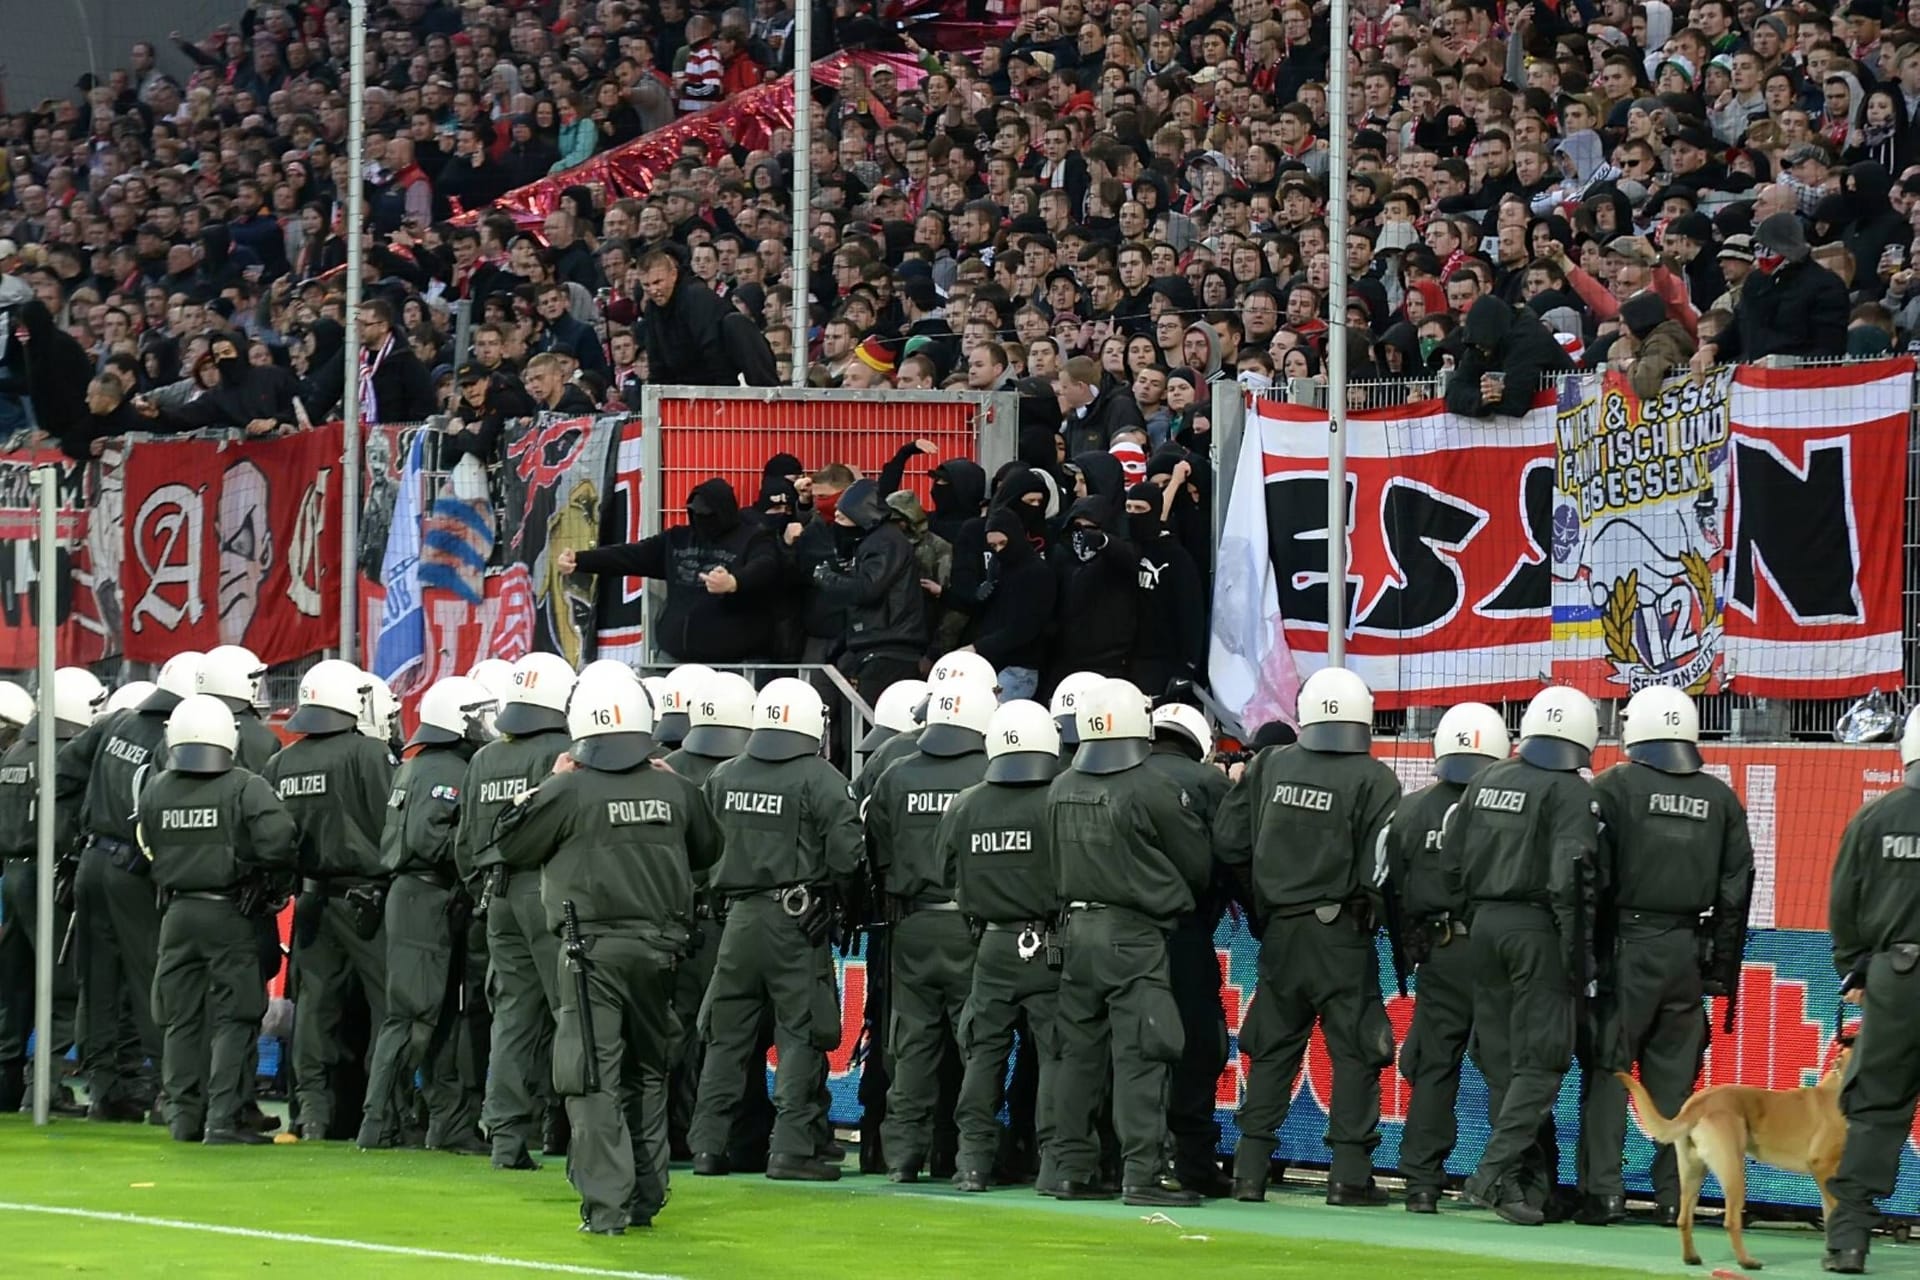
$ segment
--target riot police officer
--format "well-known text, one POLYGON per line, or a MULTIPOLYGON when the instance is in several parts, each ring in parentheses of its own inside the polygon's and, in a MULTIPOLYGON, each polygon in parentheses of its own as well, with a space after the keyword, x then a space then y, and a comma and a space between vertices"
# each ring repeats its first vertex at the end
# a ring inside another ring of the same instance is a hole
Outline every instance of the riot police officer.
POLYGON ((665 679, 660 703, 656 708, 657 715, 654 736, 659 744, 671 750, 681 746, 691 726, 691 705, 708 686, 717 673, 712 668, 696 663, 686 663, 671 669, 665 679))
POLYGON ((891 683, 874 704, 871 725, 859 744, 860 752, 872 754, 895 735, 917 731, 929 691, 928 681, 914 679, 905 679, 891 683))
MULTIPOLYGON (((0 932, 0 1114, 19 1110, 25 1095, 25 1060, 28 1037, 35 1024, 35 935, 37 928, 37 743, 42 728, 31 700, 10 700, 9 717, 28 716, 0 758, 0 859, 4 859, 4 874, 0 874, 0 916, 7 924, 0 932)), ((71 741, 91 725, 108 699, 108 691, 85 668, 65 667, 54 672, 54 735, 59 742, 71 741)), ((72 1045, 76 1021, 77 983, 72 959, 55 966, 52 1052, 57 1060, 72 1045)), ((72 913, 69 871, 56 876, 55 938, 65 936, 72 913)), ((74 1110, 62 1089, 52 1089, 57 1110, 74 1110)))
POLYGON ((957 1031, 972 979, 973 942, 967 921, 954 897, 953 865, 939 857, 934 837, 953 796, 981 781, 987 767, 984 733, 998 703, 994 680, 958 673, 933 687, 916 751, 887 767, 865 805, 867 855, 884 888, 893 925, 889 948, 892 1012, 888 1047, 891 1078, 882 1133, 892 1182, 916 1182, 931 1148, 940 1061, 950 1038, 957 1031))
POLYGON ((1079 745, 1072 766, 1050 785, 1048 823, 1056 887, 1067 907, 1058 1013, 1062 1057, 1055 1097, 1057 1164, 1061 1180, 1051 1191, 1060 1199, 1112 1198, 1095 1180, 1098 1157, 1095 1129, 1110 1080, 1113 1118, 1123 1161, 1122 1191, 1127 1204, 1181 1207, 1199 1199, 1168 1178, 1163 1158, 1168 1075, 1184 1048, 1180 1017, 1169 987, 1166 939, 1179 918, 1195 910, 1191 884, 1206 880, 1211 855, 1206 831, 1190 792, 1145 762, 1151 751, 1151 724, 1145 696, 1125 680, 1107 679, 1076 698, 1079 745))
POLYGON ((1224 863, 1250 867, 1255 915, 1261 926, 1259 985, 1242 1026, 1241 1047, 1251 1058, 1233 1172, 1235 1199, 1263 1200, 1276 1135, 1287 1115, 1294 1081, 1316 1021, 1323 1027, 1334 1071, 1326 1140, 1333 1153, 1326 1199, 1332 1205, 1377 1206, 1387 1199, 1371 1179, 1371 1152, 1378 1143, 1379 1071, 1393 1060, 1393 1035, 1382 1003, 1375 935, 1388 887, 1378 852, 1380 837, 1401 796, 1393 770, 1371 756, 1373 695, 1362 679, 1343 668, 1324 668, 1310 676, 1299 691, 1299 741, 1256 756, 1228 796, 1214 825, 1215 846, 1224 863))
MULTIPOLYGON (((1183 1187, 1210 1197, 1231 1193, 1216 1155, 1221 1132, 1214 1118, 1217 1086, 1227 1058, 1227 1028, 1220 996, 1221 972, 1213 938, 1229 895, 1211 865, 1207 877, 1191 885, 1196 909, 1179 919, 1167 943, 1170 983, 1183 1023, 1184 1049, 1170 1076, 1168 1122, 1174 1149, 1174 1174, 1183 1187)), ((1185 789, 1209 832, 1231 786, 1224 772, 1211 764, 1215 739, 1205 716, 1192 706, 1173 702, 1152 710, 1153 746, 1147 765, 1169 775, 1185 789)))
POLYGON ((238 765, 257 774, 281 745, 279 739, 260 718, 261 688, 268 669, 249 649, 235 645, 221 645, 207 652, 196 673, 196 691, 218 697, 234 715, 239 735, 238 765))
POLYGON ((1829 925, 1836 969, 1843 977, 1843 1001, 1862 1006, 1863 1014, 1841 1088, 1840 1107, 1847 1120, 1846 1144, 1837 1171, 1826 1183, 1835 1205, 1827 1218, 1823 1270, 1844 1274, 1863 1274, 1871 1233, 1879 1219, 1874 1201, 1892 1193, 1920 1094, 1920 1029, 1912 1015, 1920 1003, 1920 879, 1913 872, 1920 863, 1920 709, 1908 714, 1900 744, 1904 784, 1869 802, 1848 822, 1830 884, 1829 925))
POLYGON ((119 712, 136 710, 159 686, 153 681, 134 680, 117 686, 110 694, 101 712, 102 719, 119 712))
POLYGON ((1061 766, 1063 770, 1070 767, 1080 741, 1076 711, 1080 697, 1099 686, 1104 677, 1095 672, 1081 671, 1066 675, 1055 688, 1050 699, 1049 710, 1056 724, 1061 744, 1061 766))
POLYGON ((856 781, 857 797, 864 802, 889 766, 917 750, 918 740, 926 722, 926 713, 934 694, 948 681, 963 678, 997 689, 997 673, 988 661, 972 651, 955 651, 942 656, 935 664, 923 690, 923 696, 914 705, 913 723, 877 745, 866 761, 856 781))
POLYGON ((653 767, 652 709, 642 687, 628 677, 584 677, 573 691, 567 719, 572 751, 556 762, 556 772, 502 818, 498 849, 510 867, 539 870, 548 933, 560 936, 572 980, 562 982, 554 1048, 554 1081, 571 1117, 568 1177, 581 1196, 582 1228, 593 1233, 619 1235, 628 1225, 647 1226, 666 1203, 668 1188, 667 1089, 675 965, 688 947, 695 878, 720 855, 721 837, 699 787, 669 769, 653 767))
POLYGON ((164 1027, 162 1070, 170 1132, 176 1141, 202 1140, 206 1145, 263 1144, 273 1141, 245 1121, 247 1077, 253 1068, 253 1043, 267 1003, 257 968, 253 916, 270 915, 290 885, 296 862, 297 832, 293 816, 266 781, 235 763, 239 742, 234 716, 218 698, 197 693, 181 699, 165 719, 166 768, 148 781, 139 796, 136 841, 151 863, 151 878, 169 897, 160 928, 157 969, 151 992, 154 1015, 164 1027))
POLYGON ((690 1138, 696 1175, 715 1176, 731 1171, 725 1152, 730 1126, 741 1103, 763 1007, 772 1007, 779 1060, 774 1092, 776 1115, 766 1176, 773 1179, 837 1180, 840 1170, 816 1155, 825 1122, 822 1105, 827 1052, 838 1046, 842 1031, 829 947, 833 895, 858 872, 862 837, 850 785, 819 753, 825 731, 825 709, 818 693, 805 681, 783 677, 770 682, 756 700, 753 728, 743 754, 716 767, 703 786, 725 847, 709 878, 712 890, 730 903, 710 986, 700 1016, 706 1050, 690 1138))
POLYGON ((341 1039, 341 1019, 356 987, 367 1001, 374 1028, 385 1019, 386 951, 382 925, 389 873, 379 858, 383 818, 396 762, 385 745, 357 732, 371 688, 370 676, 351 664, 330 658, 314 665, 301 679, 297 707, 286 728, 300 737, 270 759, 263 774, 292 814, 297 827, 301 885, 295 911, 293 956, 300 984, 291 1056, 301 1138, 326 1139, 335 1126, 357 1132, 360 1117, 338 1114, 334 1073, 350 1065, 353 1054, 341 1039))
POLYGON ((687 711, 689 726, 680 746, 665 758, 669 766, 694 783, 702 785, 715 768, 743 753, 752 730, 756 691, 745 677, 733 672, 715 672, 689 697, 687 711))
POLYGON ((473 906, 456 874, 454 859, 464 781, 472 755, 486 740, 485 715, 492 707, 492 695, 474 679, 453 676, 433 684, 420 700, 419 725, 407 746, 412 753, 394 777, 382 835, 381 863, 395 877, 386 904, 387 979, 385 1016, 373 1049, 366 1108, 356 1143, 364 1149, 398 1146, 402 1140, 395 1099, 410 1096, 415 1070, 419 1072, 428 1115, 427 1147, 461 1154, 486 1155, 492 1149, 478 1137, 479 1080, 462 1078, 452 1034, 459 1017, 456 992, 464 989, 464 949, 473 906))
POLYGON ((168 714, 195 691, 202 654, 185 651, 163 664, 154 690, 131 712, 104 715, 61 748, 56 763, 55 794, 61 821, 55 840, 62 849, 84 841, 75 880, 80 990, 86 1014, 80 1025, 80 1060, 88 1085, 90 1119, 144 1121, 152 1085, 140 1079, 142 1061, 160 1062, 161 1036, 153 1018, 151 997, 161 924, 148 861, 135 840, 136 809, 141 788, 151 772, 163 767, 168 714), (130 1060, 122 1060, 123 1043, 137 1047, 130 1060))
POLYGON ((491 1044, 482 1120, 491 1142, 494 1168, 537 1169, 529 1147, 541 1137, 542 1100, 549 1097, 551 1042, 559 992, 558 954, 549 934, 537 876, 512 874, 495 843, 497 821, 508 807, 547 778, 568 743, 565 708, 576 678, 572 669, 556 654, 532 653, 513 664, 509 696, 493 718, 501 739, 479 748, 468 767, 463 793, 457 868, 485 914, 492 1015, 491 1044))
POLYGON ((1592 975, 1591 933, 1594 905, 1594 864, 1601 832, 1592 787, 1580 776, 1598 739, 1597 713, 1589 697, 1567 687, 1551 687, 1534 696, 1523 716, 1518 756, 1480 771, 1445 822, 1441 862, 1468 904, 1475 981, 1473 1011, 1476 1059, 1489 1080, 1492 1132, 1466 1192, 1515 1225, 1541 1225, 1556 1185, 1552 1142, 1552 1105, 1571 1060, 1576 1015, 1592 975))
MULTIPOLYGON (((1698 714, 1692 699, 1679 689, 1653 685, 1634 694, 1625 708, 1622 738, 1627 760, 1600 774, 1593 783, 1605 835, 1595 873, 1599 897, 1596 925, 1597 1007, 1591 1020, 1599 1038, 1582 1067, 1583 1115, 1577 1160, 1583 1200, 1579 1220, 1600 1225, 1625 1218, 1621 1166, 1627 1115, 1626 1092, 1612 1073, 1638 1064, 1642 1081, 1663 1114, 1676 1115, 1697 1080, 1709 1039, 1702 997, 1709 984, 1725 995, 1739 979, 1755 867, 1745 810, 1730 786, 1701 769, 1698 714)), ((1663 1221, 1677 1222, 1681 1192, 1673 1148, 1659 1146, 1651 1175, 1663 1221)))
POLYGON ((1404 798, 1389 823, 1387 842, 1389 881, 1396 888, 1405 932, 1402 942, 1408 960, 1416 966, 1417 996, 1412 1023, 1399 1055, 1399 1071, 1412 1087, 1401 1141, 1400 1170, 1406 1182, 1406 1207, 1411 1213, 1434 1214, 1446 1179, 1445 1165, 1457 1138, 1456 1106, 1462 1066, 1472 1029, 1473 973, 1465 902, 1440 864, 1439 853, 1445 818, 1477 773, 1508 756, 1512 743, 1500 713, 1485 704, 1468 702, 1455 705, 1441 717, 1434 735, 1434 782, 1404 798))
POLYGON ((965 1069, 956 1112, 960 1144, 953 1186, 964 1192, 986 1192, 1002 1131, 996 1113, 1016 1027, 1023 1019, 1038 1062, 1035 1119, 1039 1150, 1038 1187, 1057 1187, 1054 1114, 1060 1050, 1055 1026, 1062 954, 1057 934, 1060 900, 1053 881, 1048 827, 1048 786, 1058 771, 1059 733, 1046 707, 1029 700, 1003 702, 993 713, 985 734, 987 762, 982 782, 959 793, 949 805, 936 833, 935 862, 952 868, 955 895, 964 916, 980 930, 966 1002, 965 1069))

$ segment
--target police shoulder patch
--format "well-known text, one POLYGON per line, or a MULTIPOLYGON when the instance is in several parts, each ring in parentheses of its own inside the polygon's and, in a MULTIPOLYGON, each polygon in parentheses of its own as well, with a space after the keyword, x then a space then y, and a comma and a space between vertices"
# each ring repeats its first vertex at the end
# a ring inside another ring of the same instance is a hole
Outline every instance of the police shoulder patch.
POLYGON ((1183 809, 1191 809, 1191 799, 1189 794, 1183 787, 1179 793, 1179 801, 1183 809))
POLYGON ((460 795, 459 788, 449 785, 439 785, 432 788, 431 793, 432 798, 452 803, 457 802, 460 795))

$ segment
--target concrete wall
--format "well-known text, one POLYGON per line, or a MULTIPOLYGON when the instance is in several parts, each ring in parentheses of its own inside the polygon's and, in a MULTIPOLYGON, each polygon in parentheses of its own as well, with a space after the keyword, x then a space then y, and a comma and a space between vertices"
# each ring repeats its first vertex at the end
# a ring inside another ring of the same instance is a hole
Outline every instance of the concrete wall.
POLYGON ((246 9, 244 0, 0 0, 0 27, 6 34, 0 49, 0 82, 9 109, 29 108, 46 98, 73 96, 77 79, 91 69, 103 76, 113 68, 126 66, 131 45, 144 38, 157 46, 160 68, 184 82, 193 65, 167 42, 168 33, 176 30, 192 40, 223 23, 236 23, 246 9))

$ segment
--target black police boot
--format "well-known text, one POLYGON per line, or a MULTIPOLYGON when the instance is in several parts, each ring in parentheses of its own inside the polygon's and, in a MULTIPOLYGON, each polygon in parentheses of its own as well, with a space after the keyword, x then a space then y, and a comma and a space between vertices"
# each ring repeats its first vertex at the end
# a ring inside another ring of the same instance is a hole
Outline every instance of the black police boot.
POLYGON ((281 1127, 280 1119, 264 1112, 255 1101, 250 1100, 242 1104, 238 1117, 240 1126, 262 1134, 272 1134, 281 1127))
POLYGON ((209 1129, 202 1140, 203 1145, 212 1146, 241 1145, 271 1145, 273 1141, 272 1137, 243 1128, 209 1129))
POLYGON ((1176 1167, 1176 1177, 1181 1186, 1206 1198, 1216 1199, 1231 1197, 1233 1190, 1232 1182, 1215 1163, 1192 1163, 1176 1167))
POLYGON ((1827 1250, 1822 1258, 1821 1269, 1826 1272, 1842 1274, 1865 1274, 1866 1249, 1827 1250))
POLYGON ((895 1165, 889 1168, 887 1175, 889 1182, 903 1184, 913 1184, 919 1181, 921 1170, 919 1161, 906 1161, 895 1165))
POLYGON ((91 1103, 87 1111, 87 1120, 96 1122, 119 1123, 143 1123, 147 1118, 147 1109, 129 1098, 91 1103))
POLYGON ((978 1170, 957 1170, 952 1178, 952 1184, 956 1191, 968 1193, 984 1193, 990 1188, 991 1181, 988 1175, 978 1170))
POLYGON ((818 1151, 819 1159, 834 1164, 838 1164, 845 1160, 847 1153, 846 1148, 837 1139, 830 1136, 820 1147, 818 1151))
POLYGON ((1346 1207, 1380 1207, 1389 1203, 1389 1194, 1370 1179, 1365 1184, 1329 1183, 1326 1195, 1326 1203, 1331 1206, 1346 1207))
POLYGON ((1678 1227, 1679 1210, 1677 1205, 1661 1204, 1656 1207, 1654 1218, 1656 1222, 1663 1227, 1674 1228, 1678 1227))
POLYGON ((516 1158, 495 1153, 492 1158, 492 1166, 496 1169, 518 1171, 538 1171, 541 1166, 529 1153, 522 1151, 516 1158))
POLYGON ((1436 1214, 1439 1196, 1437 1192, 1430 1190, 1409 1190, 1406 1195, 1405 1207, 1408 1212, 1419 1214, 1436 1214))
POLYGON ((692 1171, 697 1176, 727 1176, 732 1172, 731 1163, 725 1154, 715 1153, 695 1153, 692 1162, 692 1171))
POLYGON ((570 1122, 563 1104, 557 1102, 548 1108, 543 1128, 542 1154, 553 1157, 562 1157, 567 1154, 571 1135, 570 1122))
POLYGON ((1197 1205, 1202 1201, 1198 1193, 1182 1188, 1176 1180, 1163 1176, 1149 1183, 1124 1187, 1122 1200, 1126 1205, 1155 1207, 1189 1207, 1197 1205))
POLYGON ((486 1156, 491 1154, 490 1145, 477 1134, 471 1132, 458 1135, 432 1148, 442 1152, 464 1156, 486 1156))
POLYGON ((1055 1185, 1049 1194, 1054 1198, 1065 1201, 1113 1200, 1117 1193, 1112 1189, 1094 1182, 1083 1182, 1070 1179, 1064 1179, 1055 1185))
POLYGON ((1623 1195, 1589 1195, 1584 1197, 1575 1213, 1573 1220, 1579 1224, 1593 1226, 1604 1226, 1624 1221, 1626 1217, 1625 1199, 1623 1195))
POLYGON ((841 1167, 817 1158, 772 1155, 769 1159, 765 1175, 770 1180, 782 1180, 823 1182, 838 1181, 842 1175, 841 1167))

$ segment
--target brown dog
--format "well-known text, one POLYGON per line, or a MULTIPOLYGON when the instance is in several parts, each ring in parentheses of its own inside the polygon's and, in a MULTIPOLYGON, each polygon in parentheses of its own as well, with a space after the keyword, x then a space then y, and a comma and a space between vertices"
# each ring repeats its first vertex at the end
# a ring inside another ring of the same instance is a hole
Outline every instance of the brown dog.
POLYGON ((1815 1087, 1784 1091, 1734 1085, 1713 1086, 1694 1094, 1671 1120, 1660 1114, 1639 1081, 1626 1073, 1615 1073, 1632 1095, 1644 1131, 1657 1142, 1674 1146, 1682 1185, 1682 1201, 1678 1219, 1683 1261, 1691 1266, 1702 1263, 1693 1243, 1693 1217, 1707 1169, 1719 1179, 1725 1198, 1725 1225, 1740 1266, 1754 1270, 1763 1266, 1745 1250, 1741 1229, 1745 1195, 1745 1155, 1789 1171, 1813 1176, 1829 1215, 1834 1204, 1825 1184, 1837 1170, 1846 1138, 1846 1124, 1837 1104, 1842 1072, 1849 1049, 1844 1047, 1815 1087))

